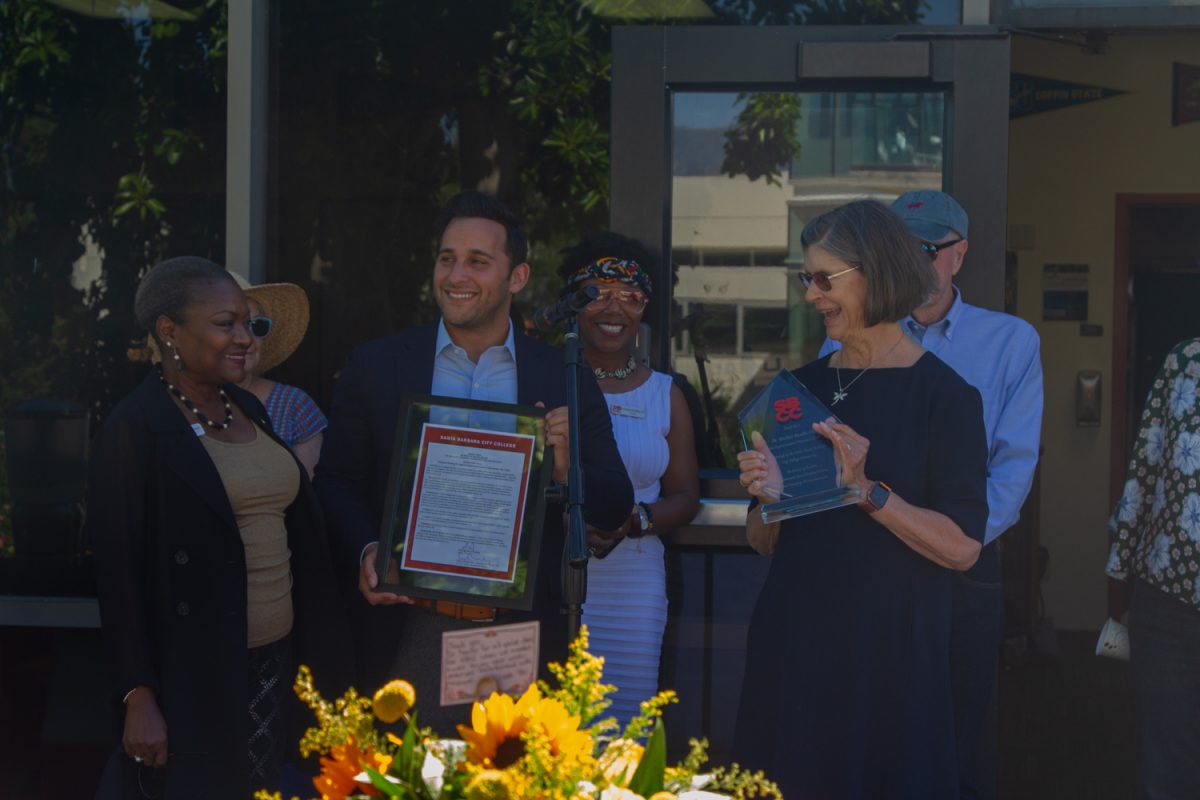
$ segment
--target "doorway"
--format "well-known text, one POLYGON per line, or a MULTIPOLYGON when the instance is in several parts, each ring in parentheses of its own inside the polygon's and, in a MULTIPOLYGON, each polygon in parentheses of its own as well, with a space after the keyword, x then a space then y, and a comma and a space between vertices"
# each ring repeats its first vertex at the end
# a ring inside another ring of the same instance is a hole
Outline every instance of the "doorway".
POLYGON ((1118 500, 1145 397, 1169 349, 1184 338, 1200 336, 1195 310, 1200 304, 1200 194, 1159 195, 1117 194, 1115 252, 1112 450, 1109 506, 1118 500))

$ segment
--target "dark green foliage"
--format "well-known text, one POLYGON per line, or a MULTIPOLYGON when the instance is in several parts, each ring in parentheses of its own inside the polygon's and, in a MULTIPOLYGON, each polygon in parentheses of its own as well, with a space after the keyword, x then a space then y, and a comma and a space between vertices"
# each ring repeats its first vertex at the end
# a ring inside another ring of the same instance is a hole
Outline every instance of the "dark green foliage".
POLYGON ((744 175, 753 181, 761 177, 771 184, 781 185, 780 178, 791 160, 799 156, 798 128, 801 117, 801 98, 797 94, 775 92, 767 93, 738 94, 738 102, 743 105, 734 126, 725 132, 723 173, 731 176, 744 175))
POLYGON ((155 22, 133 18, 92 18, 33 0, 7 0, 0 5, 0 206, 4 221, 0 234, 0 408, 32 396, 51 395, 81 402, 101 417, 130 387, 140 373, 124 356, 134 330, 132 311, 133 291, 142 272, 165 254, 188 253, 223 260, 224 198, 224 81, 225 5, 217 0, 194 4, 192 21, 155 22), (103 258, 102 271, 91 281, 73 273, 73 263, 85 254, 85 236, 103 258))

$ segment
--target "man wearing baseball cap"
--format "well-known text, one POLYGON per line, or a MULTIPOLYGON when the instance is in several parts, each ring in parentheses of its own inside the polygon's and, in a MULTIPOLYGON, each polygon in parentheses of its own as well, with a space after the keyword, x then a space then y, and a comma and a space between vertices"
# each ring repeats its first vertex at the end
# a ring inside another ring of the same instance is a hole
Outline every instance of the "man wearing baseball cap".
MULTIPOLYGON (((1021 508, 1031 488, 1037 461, 1043 403, 1039 337, 1031 325, 1016 317, 966 304, 952 280, 962 267, 968 248, 968 214, 954 198, 941 191, 923 190, 902 194, 890 205, 920 241, 937 278, 935 293, 901 323, 903 330, 954 369, 981 393, 989 450, 987 491, 989 514, 983 549, 975 567, 954 577, 951 654, 961 798, 988 798, 996 796, 994 736, 982 736, 995 688, 1000 647, 1003 637, 1003 597, 996 539, 1018 521, 1021 508)), ((827 340, 821 351, 822 357, 837 348, 837 343, 827 340)))

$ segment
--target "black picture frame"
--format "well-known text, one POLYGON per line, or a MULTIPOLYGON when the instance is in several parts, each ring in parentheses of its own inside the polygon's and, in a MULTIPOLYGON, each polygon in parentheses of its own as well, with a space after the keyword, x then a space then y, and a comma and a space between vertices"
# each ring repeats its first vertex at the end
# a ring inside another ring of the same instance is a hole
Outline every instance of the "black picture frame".
POLYGON ((431 600, 441 600, 528 611, 532 608, 541 544, 546 502, 546 490, 552 470, 552 450, 545 443, 544 408, 531 406, 451 398, 425 394, 405 393, 401 398, 375 565, 379 583, 376 590, 431 600), (422 570, 404 566, 406 547, 423 436, 427 426, 503 436, 533 437, 526 481, 520 530, 512 558, 513 580, 443 571, 422 570))

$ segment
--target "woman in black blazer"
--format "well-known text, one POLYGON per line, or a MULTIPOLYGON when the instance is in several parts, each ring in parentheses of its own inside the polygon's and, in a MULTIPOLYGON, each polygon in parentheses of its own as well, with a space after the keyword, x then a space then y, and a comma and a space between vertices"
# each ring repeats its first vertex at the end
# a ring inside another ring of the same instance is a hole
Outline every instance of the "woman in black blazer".
POLYGON ((124 712, 122 747, 107 769, 101 794, 125 797, 245 798, 256 788, 276 788, 279 766, 296 743, 284 722, 297 662, 311 664, 327 691, 341 691, 351 652, 340 613, 340 601, 320 511, 304 470, 273 432, 260 401, 234 385, 244 379, 248 310, 244 295, 226 270, 202 258, 174 258, 158 265, 140 282, 134 313, 164 354, 163 364, 113 410, 93 444, 88 497, 88 527, 96 559, 102 625, 117 681, 114 696, 124 712))

